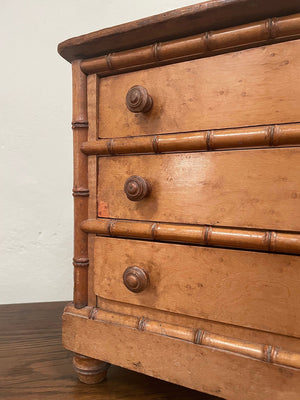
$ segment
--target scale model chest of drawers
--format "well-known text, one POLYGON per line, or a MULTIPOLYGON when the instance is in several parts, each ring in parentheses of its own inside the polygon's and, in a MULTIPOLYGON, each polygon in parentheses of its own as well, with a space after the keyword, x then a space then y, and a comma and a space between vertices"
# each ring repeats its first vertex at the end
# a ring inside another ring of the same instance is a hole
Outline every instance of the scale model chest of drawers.
POLYGON ((75 237, 74 270, 74 301, 65 308, 63 316, 63 341, 66 348, 74 352, 74 366, 82 382, 95 383, 104 379, 110 363, 228 399, 239 400, 300 400, 300 190, 300 13, 300 1, 214 0, 67 40, 59 45, 58 52, 72 64, 73 80, 74 182, 75 237))

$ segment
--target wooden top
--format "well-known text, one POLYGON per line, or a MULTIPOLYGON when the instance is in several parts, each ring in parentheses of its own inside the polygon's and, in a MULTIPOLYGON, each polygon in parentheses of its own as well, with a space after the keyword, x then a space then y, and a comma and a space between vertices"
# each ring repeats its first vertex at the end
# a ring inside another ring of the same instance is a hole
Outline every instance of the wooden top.
POLYGON ((210 0, 203 3, 192 5, 157 15, 130 22, 90 33, 66 40, 58 45, 58 53, 69 62, 71 62, 76 59, 83 59, 97 57, 109 53, 147 45, 154 42, 170 40, 207 31, 226 28, 232 26, 244 24, 270 17, 275 17, 292 14, 300 12, 300 0, 210 0))

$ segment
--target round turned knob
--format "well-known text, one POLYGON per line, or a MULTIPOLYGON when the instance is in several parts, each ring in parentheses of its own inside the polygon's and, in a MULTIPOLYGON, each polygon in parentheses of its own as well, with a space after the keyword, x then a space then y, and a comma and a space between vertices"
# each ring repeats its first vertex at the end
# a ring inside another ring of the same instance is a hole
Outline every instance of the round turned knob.
POLYGON ((148 112, 151 108, 153 103, 151 96, 150 96, 145 88, 141 86, 137 85, 136 85, 132 87, 131 87, 128 92, 126 96, 126 105, 129 110, 130 111, 134 113, 140 113, 138 112, 144 113, 148 112))
POLYGON ((139 267, 135 266, 131 266, 126 269, 123 274, 123 281, 126 287, 131 291, 136 293, 141 292, 147 288, 150 282, 148 273, 143 269, 139 267))
POLYGON ((151 186, 149 182, 145 179, 139 176, 133 175, 127 179, 124 185, 124 191, 128 199, 132 201, 137 201, 141 200, 149 195, 151 191, 151 186))

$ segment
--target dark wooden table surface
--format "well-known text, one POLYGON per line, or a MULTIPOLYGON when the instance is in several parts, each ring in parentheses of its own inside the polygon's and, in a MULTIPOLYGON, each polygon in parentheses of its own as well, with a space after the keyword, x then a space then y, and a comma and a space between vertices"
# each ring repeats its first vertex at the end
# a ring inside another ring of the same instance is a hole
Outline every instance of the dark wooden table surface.
POLYGON ((65 302, 54 302, 52 303, 44 303, 5 305, 0 305, 0 399, 36 400, 52 399, 109 400, 133 399, 138 400, 170 400, 183 400, 188 399, 207 400, 220 399, 140 374, 115 366, 111 367, 108 374, 108 379, 97 385, 86 385, 79 382, 72 368, 72 355, 61 346, 61 315, 65 302))

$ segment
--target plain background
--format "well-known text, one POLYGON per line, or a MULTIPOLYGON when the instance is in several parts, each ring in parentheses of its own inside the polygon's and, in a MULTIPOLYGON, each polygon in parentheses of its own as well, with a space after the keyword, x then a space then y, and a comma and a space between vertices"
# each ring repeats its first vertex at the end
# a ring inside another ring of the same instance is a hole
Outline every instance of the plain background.
POLYGON ((0 43, 1 64, 0 83, 0 125, 1 129, 0 180, 1 189, 0 204, 0 304, 68 300, 72 299, 73 203, 72 194, 71 71, 70 64, 60 57, 56 50, 58 43, 71 37, 196 3, 198 1, 180 0, 45 0, 1 0, 0 27, 1 38, 0 43))

